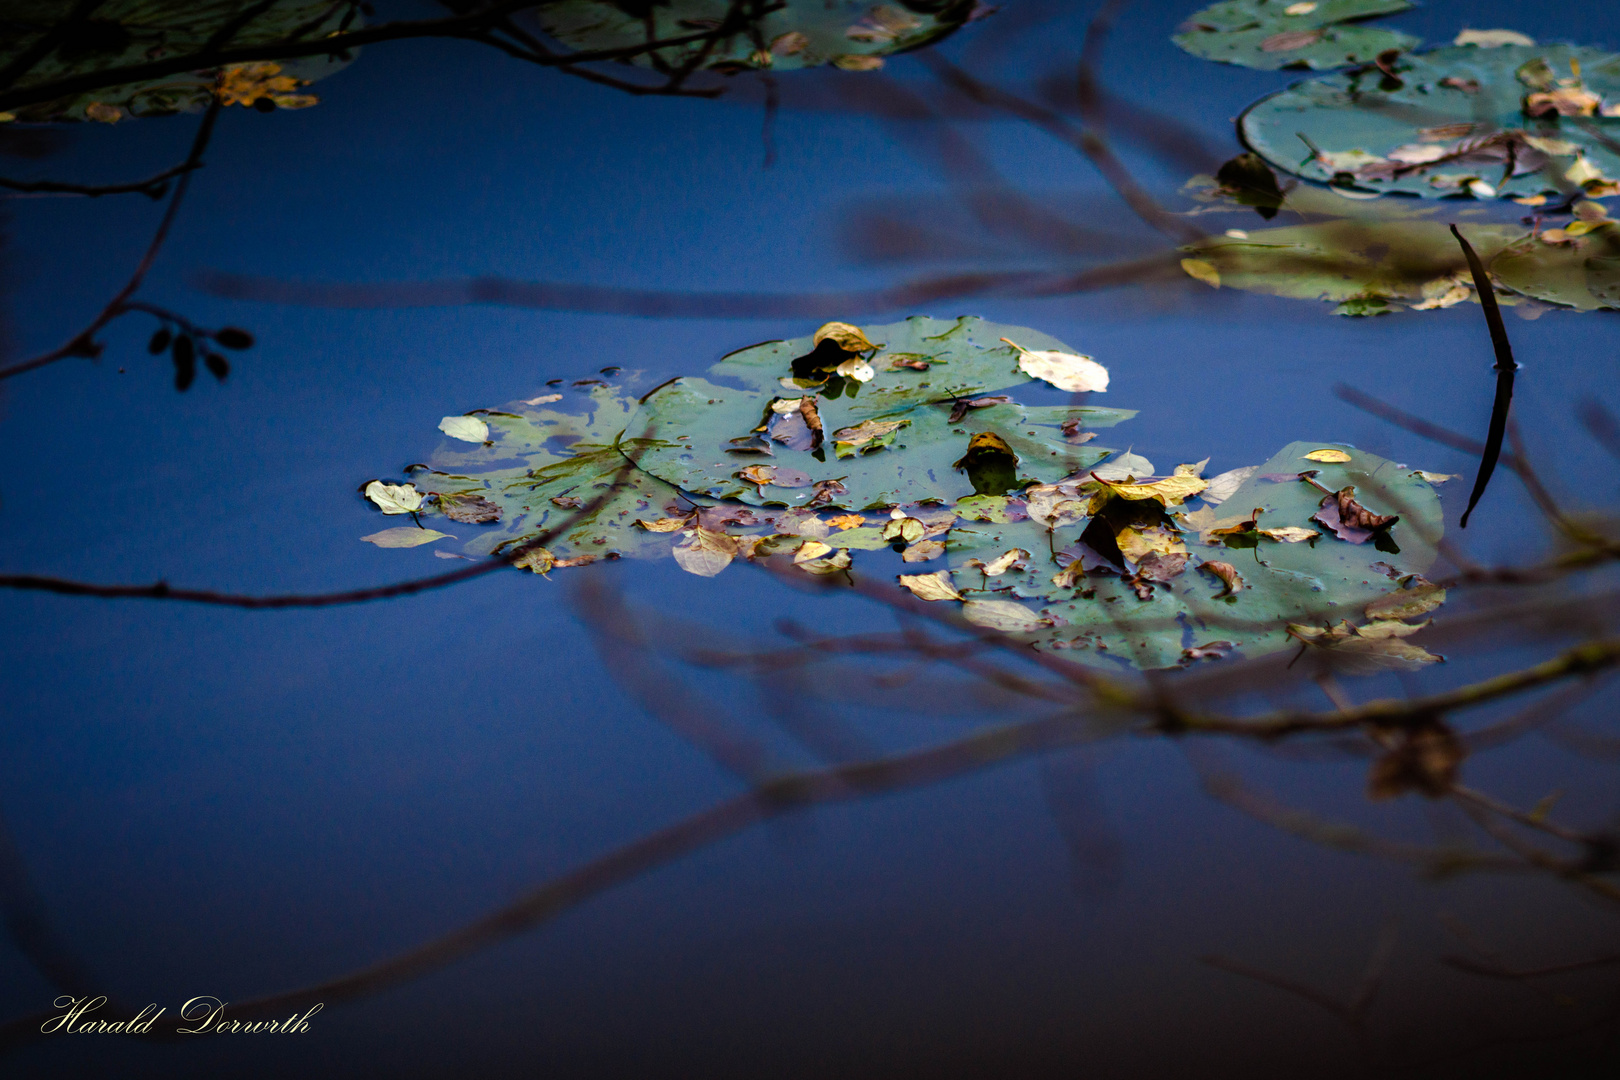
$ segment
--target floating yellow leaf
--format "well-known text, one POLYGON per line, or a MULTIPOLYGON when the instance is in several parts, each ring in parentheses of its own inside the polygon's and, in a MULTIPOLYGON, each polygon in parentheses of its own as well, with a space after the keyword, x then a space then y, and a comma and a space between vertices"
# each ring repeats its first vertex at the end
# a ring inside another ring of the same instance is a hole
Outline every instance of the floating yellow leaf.
MULTIPOLYGON (((1218 290, 1221 286, 1221 279, 1218 269, 1211 263, 1202 259, 1184 258, 1180 260, 1181 268, 1191 277, 1207 284, 1218 290)), ((1248 234, 1244 234, 1240 239, 1246 239, 1248 234)))
POLYGON ((1024 566, 1031 557, 1031 553, 1027 550, 1020 548, 1012 548, 983 566, 982 573, 987 577, 996 577, 1017 566, 1024 566))
POLYGON ((916 575, 899 575, 898 582, 920 599, 928 601, 961 600, 961 596, 952 584, 948 570, 930 574, 916 575))
POLYGON ((854 54, 845 54, 833 58, 831 62, 835 67, 849 71, 869 71, 881 69, 884 65, 884 59, 878 56, 854 54))
POLYGON ((261 99, 268 99, 281 108, 295 109, 308 107, 318 103, 318 98, 313 95, 292 93, 295 89, 307 84, 306 80, 282 74, 283 68, 275 62, 257 62, 229 66, 222 72, 217 93, 222 103, 251 106, 261 99))
POLYGON ((1154 526, 1146 528, 1126 527, 1116 532, 1116 541, 1122 554, 1133 562, 1139 562, 1150 554, 1185 554, 1187 550, 1178 533, 1162 526, 1154 526))
POLYGON ((112 106, 99 102, 92 102, 85 107, 85 116, 94 121, 111 124, 116 123, 123 118, 124 114, 123 110, 116 106, 112 106))
POLYGON ((824 557, 834 550, 832 546, 817 540, 811 539, 803 542, 795 554, 794 563, 800 563, 824 557))
POLYGON ((664 533, 680 531, 688 527, 688 519, 663 517, 650 522, 642 519, 636 519, 633 524, 649 532, 664 533))
POLYGON ((1352 460, 1351 455, 1343 450, 1332 448, 1321 448, 1313 451, 1303 456, 1307 460, 1326 463, 1344 463, 1352 460))
POLYGON ((838 530, 846 530, 860 527, 865 525, 865 519, 860 514, 847 514, 830 518, 827 523, 838 530))
POLYGON ((831 340, 846 352, 861 353, 874 350, 878 347, 868 340, 861 329, 850 324, 839 322, 830 322, 825 324, 816 331, 812 340, 813 345, 819 346, 824 340, 831 340))
POLYGON ((1052 625, 1052 620, 1041 617, 1023 605, 1016 602, 1003 600, 969 600, 964 602, 962 613, 966 620, 975 625, 1007 633, 1022 633, 1031 632, 1052 625))

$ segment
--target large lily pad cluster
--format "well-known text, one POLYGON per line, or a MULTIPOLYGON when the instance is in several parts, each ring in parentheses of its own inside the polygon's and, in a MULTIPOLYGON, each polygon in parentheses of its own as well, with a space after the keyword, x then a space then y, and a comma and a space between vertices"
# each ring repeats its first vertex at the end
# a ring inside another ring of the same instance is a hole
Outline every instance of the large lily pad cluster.
POLYGON ((699 37, 703 32, 722 29, 737 6, 728 0, 639 0, 563 0, 541 6, 536 13, 545 31, 575 51, 588 52, 630 48, 657 41, 696 39, 633 56, 629 61, 637 66, 676 70, 693 67, 725 73, 746 70, 792 70, 830 64, 848 70, 871 70, 882 66, 884 56, 938 42, 969 20, 976 6, 975 0, 893 0, 878 4, 867 0, 787 0, 783 3, 759 5, 763 13, 753 16, 744 5, 736 31, 721 37, 699 37))
POLYGON ((1465 45, 1402 55, 1377 68, 1338 73, 1308 80, 1259 101, 1242 115, 1239 132, 1250 148, 1279 170, 1356 191, 1439 197, 1515 197, 1536 202, 1574 192, 1603 197, 1620 193, 1620 158, 1614 137, 1620 133, 1620 56, 1595 48, 1564 45, 1465 45))
POLYGON ((779 557, 800 573, 850 573, 855 557, 902 571, 897 583, 920 599, 956 606, 968 622, 1092 662, 1158 668, 1236 652, 1252 655, 1294 646, 1330 650, 1357 663, 1409 665, 1437 659, 1404 639, 1444 596, 1422 582, 1442 529, 1434 478, 1345 446, 1294 444, 1266 464, 1205 478, 1202 463, 1181 465, 1161 476, 1144 456, 1095 446, 1096 433, 1136 414, 1088 406, 1028 406, 1003 393, 1038 379, 1064 387, 1106 385, 1102 366, 1037 330, 917 317, 886 326, 827 325, 811 337, 759 345, 727 356, 700 378, 673 379, 638 397, 616 369, 498 408, 443 418, 444 446, 398 480, 369 480, 361 489, 377 510, 405 523, 363 537, 381 547, 432 547, 441 558, 471 558, 525 548, 518 565, 541 574, 607 559, 672 557, 688 572, 711 578, 735 561, 779 557), (532 541, 560 523, 565 531, 537 549, 532 541))
MULTIPOLYGON (((276 0, 267 6, 255 0, 111 0, 95 7, 88 18, 71 24, 64 39, 15 82, 18 88, 203 50, 216 34, 251 14, 229 40, 238 47, 297 38, 316 39, 358 23, 360 6, 321 0, 276 0)), ((266 102, 281 108, 302 108, 317 101, 302 88, 346 65, 347 60, 323 56, 236 65, 222 71, 199 71, 97 90, 20 108, 8 118, 25 121, 102 121, 201 110, 218 91, 227 104, 251 105, 266 102)), ((0 36, 0 67, 27 54, 83 5, 74 0, 20 0, 4 5, 4 34, 0 36)))
POLYGON ((1386 53, 1411 50, 1420 40, 1395 31, 1360 25, 1357 20, 1404 11, 1413 6, 1406 0, 1227 0, 1191 15, 1173 41, 1183 49, 1202 58, 1266 70, 1301 67, 1325 70, 1352 64, 1370 64, 1386 53))

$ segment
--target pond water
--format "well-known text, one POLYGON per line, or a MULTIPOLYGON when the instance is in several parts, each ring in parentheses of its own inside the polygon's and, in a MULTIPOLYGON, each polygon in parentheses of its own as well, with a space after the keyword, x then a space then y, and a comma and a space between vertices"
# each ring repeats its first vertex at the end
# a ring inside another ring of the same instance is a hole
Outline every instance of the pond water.
MULTIPOLYGON (((1555 791, 1562 839, 1455 797, 1367 799, 1370 738, 1166 737, 1143 720, 994 685, 971 652, 940 662, 874 641, 897 630, 895 574, 925 573, 888 550, 856 551, 851 579, 746 563, 700 578, 667 558, 494 574, 416 595, 346 606, 277 611, 5 589, 0 677, 0 883, 13 940, 0 948, 7 1076, 738 1076, 1614 1076, 1616 1057, 1615 709, 1595 674, 1449 718, 1465 733, 1549 705, 1462 764, 1463 783, 1526 812, 1555 791), (58 994, 109 994, 103 1015, 208 996, 236 1004, 345 977, 455 932, 605 855, 749 790, 709 729, 758 776, 915 751, 1058 713, 1086 720, 1054 743, 867 787, 584 880, 548 918, 357 995, 333 991, 296 1038, 40 1034, 58 994), (1579 864, 1434 873, 1461 846, 1515 858, 1468 816, 1579 864), (757 668, 685 660, 764 650, 757 668), (1571 964, 1580 969, 1532 979, 1501 973, 1571 964)), ((273 596, 364 589, 467 567, 454 543, 390 550, 357 539, 391 526, 355 489, 461 449, 437 431, 441 418, 557 393, 576 411, 591 377, 638 395, 759 342, 806 337, 830 320, 874 327, 919 314, 1032 328, 1106 365, 1108 391, 1078 397, 1036 381, 1008 390, 1025 405, 1137 409, 1097 443, 1215 474, 1264 462, 1294 441, 1341 446, 1456 479, 1438 486, 1450 551, 1432 569, 1538 565, 1562 550, 1525 486, 1501 467, 1464 533, 1457 528, 1479 456, 1423 439, 1335 396, 1344 383, 1440 426, 1483 440, 1496 386, 1489 332, 1478 303, 1352 319, 1327 303, 1209 287, 1176 271, 1145 285, 1034 297, 1009 288, 895 305, 876 291, 948 273, 1027 270, 1054 275, 1172 252, 1074 148, 1003 110, 972 109, 943 91, 929 58, 948 58, 987 83, 1036 101, 1041 79, 1073 73, 1093 6, 1011 0, 936 46, 890 58, 882 71, 782 71, 767 145, 761 84, 745 75, 720 99, 635 95, 454 39, 382 41, 310 88, 319 105, 264 113, 228 106, 138 300, 255 335, 229 372, 176 394, 169 359, 145 351, 155 320, 133 313, 106 327, 99 360, 70 357, 4 381, 0 432, 14 465, 0 485, 4 573, 273 596), (727 319, 696 297, 673 318, 480 304, 388 303, 394 285, 487 277, 675 293, 762 293, 802 299, 727 319), (346 307, 218 295, 216 272, 278 283, 378 284, 377 303, 346 307), (1012 205, 1014 191, 1071 224, 996 229, 972 208, 1012 205), (891 116, 899 93, 940 106, 932 122, 891 116)), ((1612 640, 1612 584, 1599 567, 1518 595, 1457 590, 1430 632, 1447 663, 1314 682, 1275 663, 1221 682, 1203 660, 1189 707, 1233 714, 1431 695, 1612 640)), ((1124 8, 1101 56, 1106 92, 1150 112, 1110 114, 1124 167, 1171 210, 1204 208, 1182 186, 1242 151, 1232 123, 1250 103, 1311 74, 1210 63, 1169 40, 1196 5, 1153 0, 1124 8), (1168 160, 1150 146, 1173 122, 1205 150, 1168 160)), ((6 197, 6 365, 71 340, 127 281, 168 204, 132 194, 88 198, 6 197)), ((1569 508, 1613 510, 1615 460, 1579 420, 1590 398, 1617 410, 1615 315, 1523 304, 1503 310, 1520 370, 1513 403, 1526 454, 1569 508)), ((155 174, 187 156, 198 116, 71 124, 45 158, 0 157, 4 176, 106 183, 155 174)), ((1620 14, 1599 4, 1532 16, 1521 3, 1437 0, 1378 22, 1441 46, 1469 26, 1620 50, 1620 14)), ((1442 201, 1434 221, 1517 223, 1532 209, 1493 199, 1442 201)), ((1175 218, 1210 232, 1270 227, 1250 209, 1175 218)), ((370 23, 445 16, 437 5, 379 3, 370 23)), ((1418 199, 1341 200, 1350 212, 1410 213, 1418 199)), ((1027 648, 994 663, 1033 679, 1027 648)), ((426 519, 461 542, 485 527, 426 519)))

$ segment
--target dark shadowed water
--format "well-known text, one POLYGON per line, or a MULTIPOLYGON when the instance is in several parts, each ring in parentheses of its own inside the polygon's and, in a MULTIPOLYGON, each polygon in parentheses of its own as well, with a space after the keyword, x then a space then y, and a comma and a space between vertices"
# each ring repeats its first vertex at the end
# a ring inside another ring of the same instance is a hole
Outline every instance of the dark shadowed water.
MULTIPOLYGON (((757 341, 810 334, 820 323, 970 314, 1048 332, 1109 366, 1107 404, 1141 411, 1108 438, 1166 465, 1210 457, 1209 473, 1260 462, 1294 439, 1351 443, 1414 467, 1472 477, 1475 459, 1385 424, 1332 396, 1345 382, 1478 438, 1491 409, 1491 352, 1479 306, 1348 320, 1325 304, 1184 288, 1037 299, 972 297, 898 311, 829 310, 798 319, 656 319, 481 306, 337 310, 222 300, 194 287, 205 269, 326 283, 416 281, 486 275, 650 289, 783 292, 872 288, 931 271, 856 259, 863 206, 902 216, 942 204, 953 190, 927 152, 934 136, 827 103, 857 72, 809 72, 798 108, 789 73, 766 168, 757 93, 717 101, 631 96, 453 40, 380 44, 317 87, 319 107, 266 115, 229 108, 142 297, 208 325, 241 324, 258 336, 222 386, 205 376, 182 396, 134 317, 111 327, 100 362, 71 359, 5 382, 0 404, 3 571, 256 593, 319 592, 392 582, 466 565, 356 542, 382 526, 355 486, 433 453, 439 417, 529 397, 611 366, 647 389, 757 341)), ((1306 841, 1209 798, 1180 743, 1123 736, 931 785, 793 816, 726 839, 606 890, 539 927, 361 1001, 328 1003, 302 1035, 179 1039, 58 1035, 11 1048, 0 1074, 74 1077, 1237 1077, 1444 1076, 1616 1076, 1615 983, 1492 981, 1439 963, 1459 948, 1442 914, 1518 967, 1560 963, 1620 949, 1615 910, 1544 874, 1425 877, 1410 867, 1306 841), (1362 1040, 1327 1008, 1199 960, 1215 954, 1348 998, 1387 926, 1399 932, 1362 1040)), ((893 628, 888 609, 859 597, 795 590, 743 564, 710 581, 663 562, 624 561, 537 578, 508 571, 421 596, 332 610, 263 612, 10 591, 0 597, 0 811, 53 930, 119 1003, 243 1000, 352 972, 458 927, 589 859, 743 790, 738 781, 649 713, 577 617, 582 574, 644 606, 758 645, 781 616, 836 634, 893 628)), ((10 358, 29 357, 75 334, 123 282, 148 242, 162 204, 132 196, 5 200, 10 358)), ((1618 408, 1613 313, 1506 319, 1522 366, 1515 413, 1559 490, 1613 501, 1614 464, 1574 420, 1573 403, 1592 393, 1618 408)), ((1195 127, 1224 156, 1239 152, 1230 120, 1254 99, 1301 77, 1205 63, 1168 41, 1194 4, 1154 0, 1129 7, 1109 42, 1102 73, 1111 91, 1195 127)), ((1472 827, 1449 803, 1364 801, 1365 759, 1287 760, 1250 745, 1204 746, 1278 801, 1396 835, 1457 837, 1472 827)), ((958 124, 1012 183, 1134 244, 1152 240, 1075 151, 1010 118, 958 124)), ((1091 5, 1010 0, 939 50, 1012 87, 1073 61, 1091 5), (997 32, 1006 46, 973 54, 975 36, 997 32)), ((1534 738, 1468 765, 1467 781, 1526 807, 1558 788, 1569 820, 1613 827, 1613 769, 1534 738)), ((106 179, 148 175, 185 156, 196 117, 74 127, 67 147, 41 162, 2 161, 8 173, 106 179)), ((1620 49, 1616 9, 1434 0, 1387 22, 1436 43, 1471 25, 1620 49)), ((921 746, 1015 714, 991 697, 891 716, 852 682, 845 708, 886 748, 921 746)), ((1465 537, 1483 563, 1530 561, 1546 548, 1531 500, 1500 473, 1465 537)), ((1351 688, 1358 698, 1452 686, 1545 656, 1530 643, 1351 688)), ((38 1013, 61 993, 17 949, 0 944, 0 1014, 38 1013)), ((758 722, 772 702, 733 673, 670 676, 709 708, 758 722)), ((1169 198, 1189 175, 1127 148, 1128 164, 1169 198)), ((1032 264, 1011 248, 955 258, 950 267, 1032 264)), ((1598 695, 1576 715, 1613 732, 1613 700, 1598 695)), ((921 60, 903 56, 887 73, 927 89, 921 60)), ((1467 478, 1442 490, 1451 530, 1467 478)), ((1062 404, 1059 391, 1025 389, 1023 401, 1062 404)), ((874 553, 874 581, 904 569, 874 553)))

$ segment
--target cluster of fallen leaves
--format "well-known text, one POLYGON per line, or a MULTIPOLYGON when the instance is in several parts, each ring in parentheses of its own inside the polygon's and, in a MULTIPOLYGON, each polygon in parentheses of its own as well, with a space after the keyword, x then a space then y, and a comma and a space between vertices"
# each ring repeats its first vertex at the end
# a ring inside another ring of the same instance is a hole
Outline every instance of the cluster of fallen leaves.
MULTIPOLYGON (((955 603, 970 624, 1012 634, 1034 634, 1060 624, 1057 616, 1031 608, 998 583, 1035 576, 1072 602, 1085 602, 1105 577, 1124 583, 1136 603, 1149 604, 1195 569, 1218 586, 1210 598, 1244 606, 1251 590, 1237 554, 1265 545, 1379 542, 1401 519, 1363 506, 1353 485, 1331 490, 1314 479, 1319 469, 1351 462, 1352 451, 1330 445, 1299 454, 1302 471, 1260 477, 1279 483, 1311 483, 1321 491, 1311 522, 1273 521, 1259 509, 1222 517, 1217 510, 1259 472, 1257 465, 1204 476, 1205 462, 1182 464, 1161 476, 1141 454, 1116 451, 1052 484, 1017 478, 1018 456, 996 431, 974 432, 955 468, 973 476, 975 492, 951 502, 935 499, 841 511, 813 498, 808 505, 747 505, 731 500, 704 500, 635 469, 632 445, 622 430, 612 445, 580 440, 549 466, 506 473, 508 488, 535 492, 521 507, 619 524, 650 553, 667 552, 684 572, 712 579, 734 563, 778 559, 782 567, 817 576, 848 574, 858 553, 889 550, 918 571, 897 574, 897 584, 922 601, 955 603), (952 551, 958 531, 1021 522, 1045 532, 1047 551, 1031 541, 929 570, 952 551), (1078 542, 1055 543, 1059 530, 1079 530, 1078 542), (1210 547, 1232 550, 1232 556, 1213 558, 1210 547)), ((910 421, 870 419, 826 433, 817 407, 835 387, 862 382, 878 347, 855 325, 829 322, 815 334, 810 354, 792 359, 779 382, 793 385, 797 397, 770 396, 758 406, 762 422, 749 438, 808 451, 830 443, 833 462, 884 448, 910 421)), ((457 536, 422 524, 425 516, 474 527, 500 525, 516 509, 476 476, 418 466, 417 478, 403 484, 374 479, 361 486, 362 494, 379 512, 414 522, 362 537, 381 548, 417 547, 457 536)), ((1356 657, 1366 654, 1415 661, 1429 654, 1403 639, 1417 630, 1408 606, 1368 611, 1364 625, 1277 625, 1278 633, 1315 649, 1356 657)), ((641 551, 592 527, 576 531, 561 550, 529 546, 537 531, 512 532, 492 550, 520 544, 525 552, 513 565, 541 574, 641 551)), ((534 423, 517 414, 480 410, 442 419, 438 427, 452 442, 473 447, 445 460, 502 459, 502 434, 534 423)), ((1067 390, 1097 392, 1107 385, 1107 371, 1092 358, 1056 350, 1031 350, 1012 344, 1023 372, 1067 390)), ((838 479, 815 481, 799 469, 757 459, 736 473, 761 492, 839 485, 838 479)), ((1240 647, 1225 640, 1181 649, 1183 663, 1222 656, 1240 647)), ((964 395, 954 401, 953 424, 984 402, 964 395)), ((600 419, 619 397, 604 390, 596 405, 600 419)), ((662 445, 685 446, 681 432, 661 432, 662 445)), ((552 404, 561 394, 541 394, 521 405, 552 404)), ((527 428, 529 440, 547 440, 545 425, 527 428)), ((930 364, 928 356, 904 354, 906 366, 930 364)), ((1398 595, 1419 596, 1409 581, 1398 595)), ((1079 647, 1073 639, 1051 647, 1079 647)))

